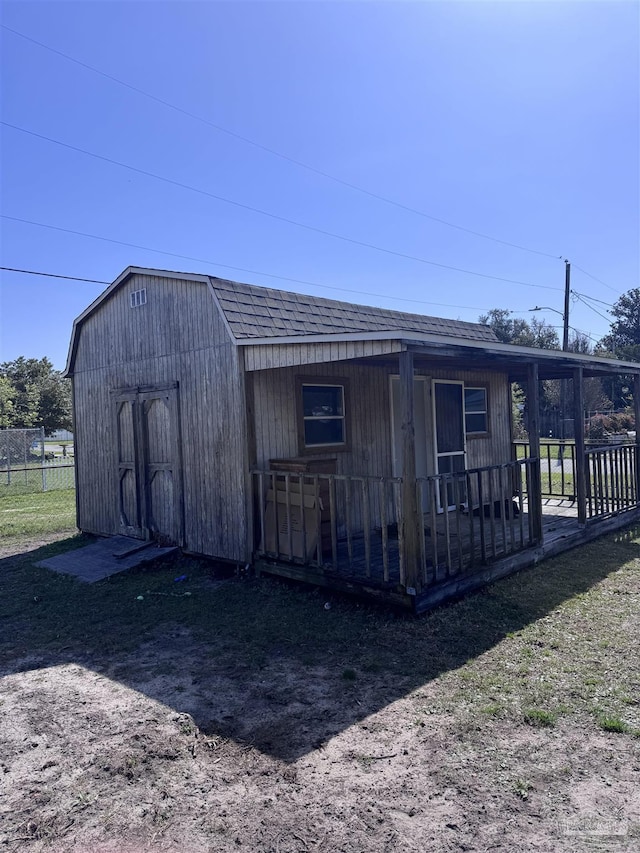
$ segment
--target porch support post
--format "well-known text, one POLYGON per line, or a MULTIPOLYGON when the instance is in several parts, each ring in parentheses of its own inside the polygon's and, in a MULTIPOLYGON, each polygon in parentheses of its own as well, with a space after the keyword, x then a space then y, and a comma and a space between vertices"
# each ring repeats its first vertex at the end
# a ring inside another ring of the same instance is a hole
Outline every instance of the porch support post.
POLYGON ((583 368, 579 367, 573 370, 573 389, 574 409, 573 413, 574 423, 575 451, 576 467, 574 484, 577 502, 578 520, 580 525, 586 524, 586 504, 587 462, 585 452, 584 414, 583 373, 583 368))
POLYGON ((405 585, 407 589, 418 591, 420 576, 419 570, 420 556, 419 536, 422 530, 421 520, 418 515, 416 479, 415 430, 414 407, 414 361, 412 351, 405 350, 399 354, 400 398, 402 429, 402 522, 405 563, 405 585))
POLYGON ((633 396, 636 439, 636 465, 635 472, 636 494, 636 504, 640 504, 640 374, 634 374, 634 385, 633 396))
POLYGON ((531 458, 536 458, 539 462, 530 469, 530 492, 528 496, 528 504, 529 512, 532 516, 532 535, 535 542, 541 544, 543 540, 540 456, 539 392, 538 363, 533 363, 528 366, 527 388, 528 406, 528 425, 530 452, 531 458))

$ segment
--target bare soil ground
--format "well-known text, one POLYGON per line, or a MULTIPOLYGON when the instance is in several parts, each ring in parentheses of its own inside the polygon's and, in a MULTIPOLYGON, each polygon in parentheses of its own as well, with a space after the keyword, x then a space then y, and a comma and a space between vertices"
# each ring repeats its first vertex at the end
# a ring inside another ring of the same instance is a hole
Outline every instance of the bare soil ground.
MULTIPOLYGON (((600 542, 415 621, 336 600, 325 610, 326 595, 296 591, 271 581, 213 580, 209 571, 189 563, 85 587, 32 568, 32 557, 1 554, 5 635, 0 651, 0 850, 57 853, 150 853, 351 851, 633 851, 640 849, 640 696, 638 668, 640 576, 638 539, 600 542), (564 586, 531 609, 526 602, 546 579, 551 584, 553 566, 564 586), (582 585, 574 580, 584 560, 602 562, 582 585), (188 570, 188 583, 175 584, 173 576, 188 570), (617 549, 615 564, 603 565, 617 549)), ((21 547, 42 556, 41 540, 21 547)))

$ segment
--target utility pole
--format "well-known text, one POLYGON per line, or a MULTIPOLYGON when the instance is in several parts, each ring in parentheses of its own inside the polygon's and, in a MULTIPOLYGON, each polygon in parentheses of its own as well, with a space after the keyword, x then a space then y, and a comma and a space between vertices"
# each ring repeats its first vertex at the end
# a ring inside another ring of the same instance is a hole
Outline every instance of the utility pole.
MULTIPOLYGON (((565 290, 564 301, 563 324, 563 341, 562 348, 564 352, 568 352, 569 342, 569 317, 570 295, 570 262, 565 258, 565 290)), ((566 416, 567 390, 567 379, 563 378, 560 386, 561 396, 560 405, 561 413, 561 427, 560 434, 561 440, 560 457, 561 465, 563 462, 564 442, 566 438, 566 416)))
POLYGON ((563 325, 563 343, 562 348, 564 352, 568 351, 569 337, 569 316, 570 294, 570 274, 571 266, 569 261, 565 259, 565 293, 564 302, 563 325))

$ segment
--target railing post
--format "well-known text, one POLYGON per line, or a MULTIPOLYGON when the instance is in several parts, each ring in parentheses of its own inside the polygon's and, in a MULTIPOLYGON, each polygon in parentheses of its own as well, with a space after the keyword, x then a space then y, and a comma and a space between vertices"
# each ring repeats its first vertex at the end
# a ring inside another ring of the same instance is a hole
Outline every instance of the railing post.
POLYGON ((533 538, 536 543, 542 543, 543 539, 542 519, 541 474, 539 414, 539 380, 537 363, 533 363, 528 366, 527 388, 528 420, 529 441, 531 457, 537 459, 537 463, 531 467, 531 486, 528 498, 529 512, 532 516, 532 530, 533 538))
POLYGON ((406 350, 399 354, 401 420, 402 424, 402 514, 403 537, 405 560, 405 587, 410 594, 416 594, 420 587, 420 556, 419 535, 423 535, 422 518, 418 516, 416 485, 415 429, 414 412, 414 369, 413 352, 406 350))
POLYGON ((573 370, 574 426, 575 448, 575 490, 577 502, 578 518, 579 524, 584 525, 586 521, 586 468, 587 462, 585 450, 583 382, 583 369, 581 366, 573 370))
POLYGON ((635 467, 634 476, 636 500, 636 506, 640 501, 640 374, 634 374, 634 386, 633 397, 635 425, 635 467))

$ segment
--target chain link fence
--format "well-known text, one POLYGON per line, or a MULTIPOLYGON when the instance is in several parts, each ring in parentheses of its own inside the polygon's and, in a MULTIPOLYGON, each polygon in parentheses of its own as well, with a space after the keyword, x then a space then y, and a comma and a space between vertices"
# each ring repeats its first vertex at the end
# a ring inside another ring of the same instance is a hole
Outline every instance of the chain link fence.
POLYGON ((73 461, 73 445, 68 442, 61 442, 55 439, 46 439, 43 427, 30 429, 0 429, 0 495, 75 488, 75 473, 73 461))

